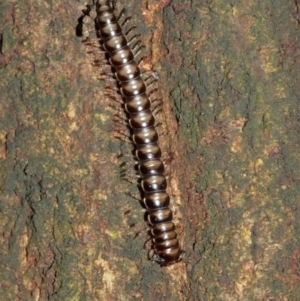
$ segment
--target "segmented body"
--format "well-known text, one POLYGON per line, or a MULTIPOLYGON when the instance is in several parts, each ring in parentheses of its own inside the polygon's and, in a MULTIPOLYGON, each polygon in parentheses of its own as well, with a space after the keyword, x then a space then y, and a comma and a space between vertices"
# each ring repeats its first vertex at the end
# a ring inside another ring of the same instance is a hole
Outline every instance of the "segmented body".
POLYGON ((167 185, 167 181, 164 172, 164 165, 161 159, 161 150, 158 144, 158 134, 155 128, 155 119, 151 109, 151 102, 147 93, 147 88, 145 83, 141 76, 141 72, 133 53, 113 11, 110 1, 104 0, 99 0, 96 4, 96 21, 100 36, 104 47, 109 56, 111 64, 115 70, 115 74, 120 86, 120 91, 123 96, 125 103, 125 108, 129 117, 129 124, 132 130, 132 140, 135 145, 135 152, 138 163, 138 167, 141 177, 141 185, 143 192, 143 202, 147 210, 148 221, 152 238, 154 253, 153 260, 164 266, 178 262, 181 258, 182 254, 173 221, 173 215, 170 209, 170 198, 166 191, 167 185))

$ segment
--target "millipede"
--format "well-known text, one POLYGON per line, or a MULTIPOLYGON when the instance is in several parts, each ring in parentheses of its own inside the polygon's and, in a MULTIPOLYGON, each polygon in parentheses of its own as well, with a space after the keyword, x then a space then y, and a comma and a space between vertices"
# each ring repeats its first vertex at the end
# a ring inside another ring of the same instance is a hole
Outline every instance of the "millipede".
MULTIPOLYGON (((141 179, 140 184, 142 192, 142 201, 147 211, 147 219, 150 229, 149 231, 151 235, 153 254, 151 259, 162 266, 171 265, 180 261, 184 255, 181 249, 173 220, 173 213, 170 207, 170 195, 166 192, 167 186, 167 180, 165 174, 165 167, 161 158, 162 152, 158 142, 159 136, 155 126, 155 119, 153 111, 151 107, 151 102, 145 81, 143 80, 141 71, 129 42, 122 30, 119 20, 114 13, 114 2, 107 0, 98 0, 93 3, 95 10, 95 25, 98 36, 102 42, 103 47, 109 58, 109 61, 114 71, 124 103, 125 110, 128 116, 128 121, 131 131, 131 136, 135 149, 135 154, 139 173, 141 179)), ((88 11, 84 13, 89 16, 93 6, 88 5, 88 11)))

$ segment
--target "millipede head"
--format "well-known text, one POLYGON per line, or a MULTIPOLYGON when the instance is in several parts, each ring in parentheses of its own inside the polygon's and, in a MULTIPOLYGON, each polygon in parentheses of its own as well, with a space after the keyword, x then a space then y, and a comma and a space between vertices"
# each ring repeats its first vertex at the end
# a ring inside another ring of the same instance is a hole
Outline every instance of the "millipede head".
POLYGON ((169 252, 169 250, 165 250, 164 254, 154 254, 153 258, 152 256, 152 261, 157 263, 162 267, 169 266, 179 262, 182 261, 185 256, 185 252, 183 251, 179 251, 179 255, 176 255, 174 251, 173 254, 171 248, 169 252))

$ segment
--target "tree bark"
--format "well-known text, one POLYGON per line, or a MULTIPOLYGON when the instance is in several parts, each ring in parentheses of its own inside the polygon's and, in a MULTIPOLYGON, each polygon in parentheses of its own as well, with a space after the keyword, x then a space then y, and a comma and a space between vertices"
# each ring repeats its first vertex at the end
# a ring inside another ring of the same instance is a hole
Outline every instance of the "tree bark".
POLYGON ((118 12, 124 6, 132 19, 126 29, 134 25, 146 47, 142 69, 158 71, 159 76, 157 97, 163 97, 163 111, 157 115, 166 134, 160 136, 160 144, 169 154, 169 191, 175 202, 179 204, 177 225, 185 255, 184 261, 169 267, 162 268, 148 260, 147 233, 140 204, 131 195, 140 196, 136 181, 129 183, 120 176, 126 164, 126 173, 132 173, 134 164, 131 145, 115 137, 127 132, 126 126, 115 120, 116 111, 122 109, 109 66, 103 64, 105 56, 96 41, 90 45, 84 44, 76 34, 76 27, 86 3, 82 1, 5 1, 0 4, 2 41, 0 64, 1 117, 0 122, 0 193, 1 265, 0 280, 3 300, 243 300, 299 300, 300 220, 299 212, 300 148, 299 72, 300 60, 298 1, 243 1, 131 0, 118 4, 118 12))

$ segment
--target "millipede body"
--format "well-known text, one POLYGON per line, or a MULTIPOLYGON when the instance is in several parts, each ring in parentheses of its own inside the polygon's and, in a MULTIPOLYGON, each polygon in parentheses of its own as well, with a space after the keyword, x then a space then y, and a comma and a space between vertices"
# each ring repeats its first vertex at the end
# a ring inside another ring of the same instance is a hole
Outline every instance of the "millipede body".
POLYGON ((135 59, 134 54, 129 44, 113 11, 113 7, 110 1, 104 0, 98 0, 96 3, 96 25, 105 50, 109 56, 109 60, 114 70, 125 104, 126 113, 127 111, 132 134, 132 140, 135 146, 135 153, 138 163, 138 169, 141 176, 141 187, 143 191, 143 202, 147 210, 148 221, 153 245, 154 254, 152 260, 163 266, 169 265, 181 261, 182 253, 173 221, 173 214, 170 208, 170 197, 166 191, 167 185, 167 181, 164 172, 164 165, 161 159, 161 150, 158 144, 158 134, 155 128, 155 119, 151 107, 151 102, 147 93, 147 88, 142 76, 139 66, 135 59))

